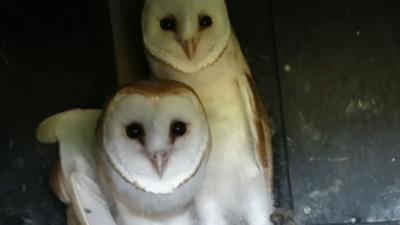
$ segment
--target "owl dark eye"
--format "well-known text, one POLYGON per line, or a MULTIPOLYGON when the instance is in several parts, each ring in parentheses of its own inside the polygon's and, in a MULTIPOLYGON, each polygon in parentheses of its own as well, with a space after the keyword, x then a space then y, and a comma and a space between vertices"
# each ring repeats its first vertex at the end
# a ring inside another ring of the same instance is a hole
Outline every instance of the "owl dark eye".
POLYGON ((176 21, 174 17, 166 17, 160 20, 160 25, 161 29, 165 30, 166 31, 175 30, 176 28, 176 21))
POLYGON ((126 125, 125 131, 127 136, 131 139, 137 139, 141 141, 143 140, 144 133, 144 129, 142 125, 138 123, 132 123, 127 126, 126 125))
POLYGON ((209 27, 212 26, 213 22, 211 17, 207 15, 203 15, 205 16, 201 16, 199 20, 199 24, 200 28, 204 29, 209 27))
POLYGON ((172 137, 174 138, 182 136, 186 133, 187 129, 187 124, 181 121, 173 121, 170 127, 170 132, 172 137))

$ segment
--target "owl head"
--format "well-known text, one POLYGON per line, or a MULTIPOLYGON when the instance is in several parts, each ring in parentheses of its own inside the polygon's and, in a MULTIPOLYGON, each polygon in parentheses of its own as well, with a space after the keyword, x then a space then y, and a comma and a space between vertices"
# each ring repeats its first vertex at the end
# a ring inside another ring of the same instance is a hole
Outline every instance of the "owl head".
POLYGON ((151 56, 171 66, 180 71, 187 73, 193 73, 215 62, 223 52, 228 43, 231 30, 226 6, 224 0, 147 0, 144 5, 142 19, 143 40, 147 51, 151 56))
POLYGON ((111 172, 112 179, 116 186, 122 186, 116 183, 125 183, 124 188, 129 187, 146 193, 159 194, 167 194, 173 192, 192 179, 206 162, 210 145, 209 129, 203 107, 198 97, 190 87, 175 81, 150 81, 137 83, 124 87, 113 96, 106 106, 98 126, 98 138, 111 172))

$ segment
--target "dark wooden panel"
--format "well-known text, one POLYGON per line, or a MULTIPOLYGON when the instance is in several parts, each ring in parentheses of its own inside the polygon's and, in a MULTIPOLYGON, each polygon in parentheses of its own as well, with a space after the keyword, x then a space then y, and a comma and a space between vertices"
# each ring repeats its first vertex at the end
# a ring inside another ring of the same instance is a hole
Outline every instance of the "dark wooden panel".
POLYGON ((103 25, 99 2, 95 5, 93 1, 77 4, 70 1, 2 1, 0 8, 0 94, 2 98, 2 104, 0 112, 0 126, 2 130, 0 140, 0 224, 9 225, 33 224, 52 225, 59 225, 66 224, 65 208, 51 192, 48 186, 48 177, 51 166, 56 158, 56 146, 42 145, 37 142, 35 136, 36 127, 41 120, 54 113, 76 107, 102 107, 104 98, 115 89, 116 83, 112 54, 111 33, 107 33, 103 25))
POLYGON ((274 0, 274 25, 276 32, 278 51, 279 71, 282 82, 283 106, 287 137, 294 210, 298 221, 307 224, 359 222, 375 222, 400 220, 400 180, 398 174, 400 166, 400 16, 393 1, 358 1, 274 0))
POLYGON ((106 0, 109 1, 110 16, 112 28, 115 57, 119 87, 135 80, 148 79, 150 72, 149 68, 148 68, 144 52, 144 47, 142 39, 141 27, 142 5, 144 4, 144 0, 106 0))

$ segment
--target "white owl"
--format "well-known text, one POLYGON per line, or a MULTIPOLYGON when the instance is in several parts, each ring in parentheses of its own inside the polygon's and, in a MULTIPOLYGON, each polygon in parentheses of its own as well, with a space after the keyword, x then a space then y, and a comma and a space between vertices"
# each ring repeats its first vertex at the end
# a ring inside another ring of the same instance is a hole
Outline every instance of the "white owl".
POLYGON ((136 86, 124 88, 114 96, 106 107, 102 117, 98 137, 102 147, 99 167, 101 180, 109 199, 115 203, 117 223, 122 225, 169 224, 178 225, 190 224, 191 212, 185 209, 189 206, 204 177, 210 142, 207 121, 201 104, 195 93, 185 85, 175 82, 169 82, 162 85, 152 82, 147 82, 136 86))
POLYGON ((271 224, 270 217, 273 210, 272 179, 272 150, 269 130, 260 98, 256 91, 251 73, 242 54, 239 44, 232 30, 224 0, 146 0, 143 8, 142 21, 143 39, 148 59, 152 72, 156 78, 176 80, 186 83, 194 89, 204 104, 209 123, 213 144, 204 185, 200 193, 196 198, 196 205, 202 225, 210 225, 239 224, 243 223, 251 225, 264 225, 271 224))
POLYGON ((113 96, 102 112, 98 110, 72 110, 48 118, 38 127, 38 139, 47 143, 59 142, 61 167, 56 167, 52 181, 52 187, 61 200, 69 205, 68 225, 138 225, 189 225, 194 223, 194 215, 192 206, 193 197, 200 186, 205 174, 210 145, 209 129, 203 107, 196 94, 184 84, 172 81, 158 81, 156 82, 142 82, 124 87, 113 96))

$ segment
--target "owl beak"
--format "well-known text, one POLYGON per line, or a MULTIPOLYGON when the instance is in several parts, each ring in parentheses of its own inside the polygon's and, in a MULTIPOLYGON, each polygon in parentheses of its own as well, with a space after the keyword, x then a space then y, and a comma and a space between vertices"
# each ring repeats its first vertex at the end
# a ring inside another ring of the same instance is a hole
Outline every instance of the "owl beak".
POLYGON ((157 172, 160 178, 162 178, 165 168, 169 158, 169 153, 167 152, 158 152, 151 155, 151 161, 157 172))
POLYGON ((181 41, 181 45, 188 59, 192 59, 194 57, 198 43, 198 40, 195 38, 192 39, 183 41, 182 43, 181 41))

